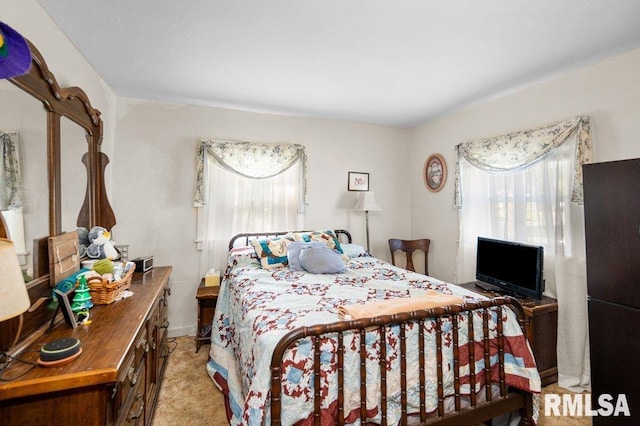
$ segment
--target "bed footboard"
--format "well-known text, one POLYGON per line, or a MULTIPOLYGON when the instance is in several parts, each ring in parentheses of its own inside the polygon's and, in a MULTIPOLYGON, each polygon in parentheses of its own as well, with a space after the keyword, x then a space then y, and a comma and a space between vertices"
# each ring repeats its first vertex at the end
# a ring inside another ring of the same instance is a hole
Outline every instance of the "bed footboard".
POLYGON ((322 338, 331 335, 338 342, 330 356, 337 364, 337 415, 335 408, 332 415, 335 424, 344 425, 348 415, 353 422, 354 412, 345 413, 345 337, 347 333, 358 335, 359 348, 355 348, 360 360, 359 373, 359 413, 355 413, 362 424, 367 424, 369 416, 366 405, 368 388, 371 389, 371 377, 367 378, 367 363, 373 359, 379 361, 379 413, 382 425, 386 425, 389 408, 387 375, 389 364, 385 329, 399 326, 398 348, 400 375, 400 424, 416 423, 423 424, 475 424, 515 410, 520 410, 521 424, 529 424, 533 414, 532 394, 507 386, 505 379, 505 340, 502 315, 494 315, 497 319, 494 338, 497 343, 497 381, 488 368, 476 370, 476 364, 491 365, 490 359, 491 355, 489 333, 491 315, 502 306, 508 306, 516 313, 520 327, 524 331, 524 319, 522 308, 516 299, 509 297, 493 299, 425 310, 298 328, 289 332, 279 341, 273 354, 271 365, 271 425, 281 425, 283 386, 285 373, 283 365, 287 351, 302 339, 310 338, 313 354, 313 392, 313 412, 307 421, 320 426, 322 414, 321 369, 321 356, 326 357, 327 346, 321 347, 322 338), (435 392, 426 385, 425 362, 425 350, 425 328, 435 325, 435 348, 437 371, 437 409, 433 412, 427 412, 425 401, 428 392, 435 392), (407 380, 408 375, 417 375, 419 384, 419 409, 411 412, 407 409, 409 396, 407 380), (372 330, 380 330, 379 354, 367 354, 365 334, 372 330), (476 359, 475 350, 466 350, 459 342, 459 327, 465 327, 468 339, 474 346, 481 345, 484 359, 476 359), (416 345, 414 340, 408 341, 407 335, 410 328, 417 331, 418 363, 407 362, 407 345, 416 345), (444 364, 452 365, 453 383, 453 395, 447 396, 444 389, 444 364), (482 336, 475 336, 473 316, 482 318, 482 336), (460 392, 464 382, 471 390, 484 385, 479 393, 470 392, 465 396, 460 392), (444 322, 451 326, 447 339, 443 330, 444 322), (466 375, 461 373, 462 365, 469 370, 466 375), (467 326, 458 324, 466 318, 467 326), (448 351, 443 351, 443 345, 447 345, 448 351))

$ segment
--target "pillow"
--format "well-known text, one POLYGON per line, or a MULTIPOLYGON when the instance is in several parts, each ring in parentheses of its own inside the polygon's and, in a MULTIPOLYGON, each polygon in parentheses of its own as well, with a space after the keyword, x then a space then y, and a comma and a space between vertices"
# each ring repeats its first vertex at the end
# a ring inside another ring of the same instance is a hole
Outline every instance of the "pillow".
POLYGON ((303 271, 304 269, 300 264, 299 257, 301 250, 305 247, 326 247, 325 243, 320 241, 311 242, 293 241, 288 246, 287 255, 289 267, 291 271, 303 271))
POLYGON ((283 237, 270 237, 272 238, 257 239, 250 241, 253 247, 257 256, 260 260, 261 265, 265 269, 271 269, 284 266, 288 264, 287 253, 288 246, 292 241, 292 239, 283 237))
POLYGON ((302 248, 300 252, 299 259, 300 265, 308 272, 315 274, 326 274, 341 273, 347 270, 340 254, 333 250, 325 246, 320 247, 316 246, 308 246, 302 248))
POLYGON ((286 234, 293 237, 297 241, 311 242, 316 241, 321 241, 325 243, 328 248, 336 250, 339 253, 343 253, 340 242, 339 241, 332 231, 329 230, 325 231, 320 231, 298 232, 290 234, 286 234))
POLYGON ((354 258, 364 256, 368 256, 366 249, 362 246, 358 244, 349 243, 345 243, 341 245, 344 254, 345 254, 350 258, 354 258))
POLYGON ((246 266, 253 263, 260 262, 256 254, 255 249, 251 246, 245 246, 243 247, 235 247, 230 250, 228 258, 228 263, 227 268, 230 266, 246 266))

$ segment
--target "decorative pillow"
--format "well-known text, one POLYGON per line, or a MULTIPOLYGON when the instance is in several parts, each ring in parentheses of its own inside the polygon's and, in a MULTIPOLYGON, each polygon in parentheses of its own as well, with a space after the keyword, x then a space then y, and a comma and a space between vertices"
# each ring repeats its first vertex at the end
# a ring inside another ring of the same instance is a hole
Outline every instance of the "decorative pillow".
POLYGON ((290 271, 303 271, 304 269, 300 264, 299 257, 301 250, 305 247, 326 247, 325 243, 320 241, 311 242, 293 241, 288 246, 287 255, 289 267, 290 271))
POLYGON ((287 254, 288 246, 293 240, 289 238, 281 237, 271 237, 273 238, 268 238, 252 240, 251 243, 261 264, 264 269, 271 269, 284 266, 288 264, 287 254))
POLYGON ((345 243, 341 245, 344 254, 346 254, 349 258, 353 258, 365 256, 369 256, 366 250, 362 245, 351 243, 345 243))
POLYGON ((298 232, 286 235, 292 235, 295 241, 302 241, 306 242, 321 241, 325 243, 328 248, 333 249, 342 254, 343 252, 340 242, 331 230, 325 231, 320 231, 298 232))
POLYGON ((235 247, 230 250, 228 260, 228 265, 235 265, 246 266, 252 263, 259 263, 259 260, 256 254, 254 247, 250 246, 244 246, 242 247, 235 247))
POLYGON ((335 251, 325 246, 320 247, 316 246, 308 246, 302 248, 300 252, 299 259, 300 265, 308 272, 316 274, 328 274, 341 273, 347 271, 341 255, 335 251))

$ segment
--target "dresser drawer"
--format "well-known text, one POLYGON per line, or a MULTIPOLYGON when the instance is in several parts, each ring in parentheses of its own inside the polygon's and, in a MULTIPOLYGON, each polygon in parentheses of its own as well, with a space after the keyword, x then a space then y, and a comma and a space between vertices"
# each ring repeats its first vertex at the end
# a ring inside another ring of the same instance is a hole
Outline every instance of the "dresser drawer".
POLYGON ((114 409, 117 419, 121 413, 121 409, 125 404, 127 400, 131 399, 133 394, 141 382, 143 385, 142 389, 144 390, 145 375, 145 369, 140 367, 144 365, 145 355, 149 348, 146 330, 142 329, 139 333, 134 341, 134 345, 128 353, 123 367, 120 371, 114 397, 114 409))
POLYGON ((139 365, 139 366, 135 373, 135 374, 138 379, 136 383, 132 388, 125 401, 125 405, 121 411, 117 424, 128 425, 144 424, 145 414, 145 364, 143 363, 139 365))

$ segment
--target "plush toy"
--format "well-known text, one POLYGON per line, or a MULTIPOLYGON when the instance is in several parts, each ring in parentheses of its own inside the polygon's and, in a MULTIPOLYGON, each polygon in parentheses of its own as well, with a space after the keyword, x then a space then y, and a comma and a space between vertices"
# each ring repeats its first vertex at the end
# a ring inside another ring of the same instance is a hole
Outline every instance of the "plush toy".
POLYGON ((118 253, 110 239, 110 233, 105 228, 98 226, 94 226, 89 232, 88 236, 90 243, 86 251, 88 257, 96 259, 104 259, 104 258, 112 260, 117 259, 118 253))
POLYGON ((87 253, 87 248, 90 244, 90 242, 88 236, 88 231, 87 229, 83 227, 78 227, 80 228, 77 228, 79 243, 79 254, 81 258, 85 257, 87 253))

